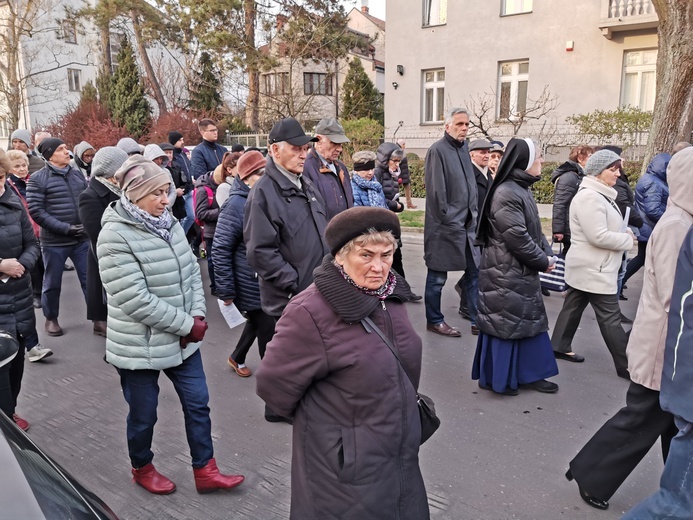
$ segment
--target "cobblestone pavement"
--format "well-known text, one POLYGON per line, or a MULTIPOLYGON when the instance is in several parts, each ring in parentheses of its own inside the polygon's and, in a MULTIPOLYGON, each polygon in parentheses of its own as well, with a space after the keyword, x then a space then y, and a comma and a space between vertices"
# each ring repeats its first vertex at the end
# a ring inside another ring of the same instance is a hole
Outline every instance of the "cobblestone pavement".
MULTIPOLYGON (((255 378, 242 379, 231 371, 225 361, 241 331, 226 328, 214 299, 208 298, 209 329, 202 351, 210 391, 214 441, 218 465, 225 472, 245 474, 248 480, 236 490, 201 496, 195 492, 180 406, 171 384, 162 373, 158 423, 154 443, 156 468, 176 482, 178 492, 164 497, 151 495, 131 482, 125 440, 126 409, 115 369, 103 361, 105 339, 93 335, 85 316, 85 306, 74 271, 65 273, 60 321, 66 335, 50 339, 43 334, 43 315, 37 311, 37 321, 42 344, 53 349, 56 355, 41 363, 27 364, 17 412, 31 423, 30 435, 54 458, 102 498, 124 519, 234 519, 281 520, 288 519, 290 495, 291 428, 284 424, 270 424, 263 420, 263 404, 255 394, 255 378)), ((462 339, 447 339, 425 331, 424 303, 409 303, 410 318, 425 341, 421 390, 435 399, 443 427, 421 449, 420 455, 433 520, 529 520, 586 519, 613 520, 656 489, 663 465, 657 445, 612 499, 608 512, 593 510, 579 499, 576 485, 563 478, 568 462, 602 423, 625 403, 626 382, 617 377, 591 311, 586 311, 574 348, 588 359, 582 364, 559 362, 560 374, 554 379, 561 387, 554 396, 524 390, 518 397, 501 397, 480 390, 470 376, 475 343, 468 324, 458 316, 453 288, 458 273, 450 273, 443 300, 447 322, 462 329, 462 339)), ((416 292, 423 295, 425 275, 420 238, 405 239, 404 254, 406 273, 416 292)), ((623 307, 626 314, 634 316, 641 275, 630 280, 629 299, 623 307)), ((551 324, 563 304, 560 294, 545 298, 551 324)), ((252 370, 258 366, 259 358, 254 348, 247 363, 252 370)))

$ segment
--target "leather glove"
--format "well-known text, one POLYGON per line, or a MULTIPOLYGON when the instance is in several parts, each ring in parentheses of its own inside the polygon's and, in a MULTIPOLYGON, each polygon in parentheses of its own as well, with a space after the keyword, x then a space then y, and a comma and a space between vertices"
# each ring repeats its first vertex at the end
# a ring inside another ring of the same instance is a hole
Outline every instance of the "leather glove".
POLYGON ((186 348, 188 343, 193 343, 198 342, 203 340, 205 333, 208 328, 208 324, 203 316, 195 316, 193 326, 189 334, 180 340, 180 344, 182 348, 186 348))
POLYGON ((80 225, 70 225, 69 228, 68 233, 67 231, 68 236, 79 237, 85 236, 86 234, 85 230, 83 225, 79 224, 80 225))

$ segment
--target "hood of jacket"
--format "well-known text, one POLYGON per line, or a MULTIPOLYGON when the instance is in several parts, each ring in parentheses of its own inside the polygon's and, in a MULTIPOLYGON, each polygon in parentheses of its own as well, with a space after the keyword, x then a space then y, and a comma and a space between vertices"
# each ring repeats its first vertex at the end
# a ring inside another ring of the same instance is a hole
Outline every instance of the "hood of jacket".
POLYGON ((237 195, 247 198, 250 191, 250 187, 249 187, 241 180, 236 176, 231 184, 231 189, 229 193, 229 197, 237 195))
POLYGON ((385 142, 379 146, 376 152, 378 165, 387 170, 388 168, 388 163, 393 152, 401 147, 394 143, 389 143, 385 142))
POLYGON ((162 168, 167 168, 169 161, 169 159, 165 152, 156 144, 150 144, 145 147, 144 153, 144 157, 149 160, 152 161, 157 158, 162 157, 163 161, 161 165, 162 168))
POLYGON ((210 187, 215 192, 218 186, 216 182, 214 181, 213 176, 213 172, 208 172, 195 180, 194 185, 195 188, 202 186, 206 186, 210 187))
POLYGON ((579 178, 583 177, 585 175, 583 169, 578 163, 574 161, 569 160, 558 166, 552 174, 551 178, 551 182, 555 184, 556 181, 559 177, 568 172, 573 172, 577 174, 579 178))
POLYGON ((667 153, 660 153, 653 158, 647 167, 646 171, 646 175, 648 174, 653 175, 662 181, 666 183, 667 181, 667 168, 669 163, 671 159, 671 155, 667 153))
POLYGON ((76 145, 73 151, 75 158, 77 158, 81 161, 83 162, 82 158, 83 154, 88 150, 93 149, 95 148, 85 141, 83 141, 76 145))
POLYGON ((669 163, 666 175, 669 188, 669 201, 686 211, 688 214, 693 215, 693 146, 676 153, 669 163))

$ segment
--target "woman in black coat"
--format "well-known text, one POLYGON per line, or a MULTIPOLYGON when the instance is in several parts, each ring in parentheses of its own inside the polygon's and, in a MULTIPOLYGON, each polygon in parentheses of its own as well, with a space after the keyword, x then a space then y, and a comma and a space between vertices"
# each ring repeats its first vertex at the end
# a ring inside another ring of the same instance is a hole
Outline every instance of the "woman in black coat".
POLYGON ((539 272, 550 271, 555 260, 543 233, 536 204, 529 187, 540 178, 543 159, 540 151, 531 140, 511 139, 485 201, 478 224, 477 237, 484 247, 480 266, 478 312, 477 325, 480 331, 473 367, 472 378, 479 381, 479 387, 506 395, 518 395, 518 386, 525 386, 541 392, 552 393, 558 391, 558 385, 544 379, 556 375, 558 371, 548 333, 548 322, 541 292, 539 272))
POLYGON ((99 272, 98 263, 96 255, 96 244, 101 228, 101 219, 106 208, 111 202, 116 201, 120 198, 120 190, 113 176, 117 170, 127 160, 128 156, 124 151, 116 147, 103 147, 96 153, 92 162, 91 179, 89 186, 79 197, 79 215, 91 242, 90 252, 87 258, 87 319, 92 321, 94 334, 106 337, 107 304, 99 272))
POLYGON ((2 411, 16 422, 19 427, 25 430, 29 428, 28 422, 15 414, 15 409, 23 375, 25 351, 27 337, 36 336, 36 325, 30 272, 39 255, 39 247, 27 212, 18 196, 14 192, 5 188, 6 173, 11 167, 4 151, 0 150, 0 256, 0 311, 0 330, 5 331, 19 341, 19 352, 0 372, 3 379, 0 383, 2 411))

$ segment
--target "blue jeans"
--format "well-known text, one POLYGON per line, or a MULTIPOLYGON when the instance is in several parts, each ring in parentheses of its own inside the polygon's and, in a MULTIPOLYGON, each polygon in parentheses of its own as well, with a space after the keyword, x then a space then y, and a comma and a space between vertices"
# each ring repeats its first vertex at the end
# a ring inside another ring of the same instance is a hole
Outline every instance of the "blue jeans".
POLYGON ((185 203, 186 217, 180 221, 180 223, 186 235, 192 226, 194 222, 194 212, 192 196, 192 191, 183 196, 184 201, 185 203))
POLYGON ((689 423, 680 417, 675 417, 676 424, 680 432, 674 437, 671 443, 663 474, 660 481, 660 489, 655 493, 637 505, 623 516, 622 520, 690 520, 693 516, 693 463, 693 423, 689 423))
POLYGON ((617 282, 618 290, 617 295, 620 295, 622 292, 623 285, 627 267, 627 262, 628 264, 627 258, 628 254, 626 251, 623 255, 623 258, 620 270, 619 271, 617 282))
POLYGON ((43 280, 42 299, 42 308, 45 319, 57 320, 59 314, 61 287, 65 263, 68 257, 72 260, 83 292, 86 300, 87 257, 89 250, 90 240, 83 240, 77 244, 65 246, 50 246, 42 245, 42 253, 45 269, 43 280))
MULTIPOLYGON (((192 460, 192 466, 196 468, 204 467, 213 456, 213 448, 211 434, 210 410, 208 406, 209 395, 199 349, 181 364, 163 371, 173 384, 183 409, 186 433, 192 460)), ((118 369, 124 396, 129 406, 127 421, 127 437, 129 454, 133 468, 140 468, 150 463, 153 459, 153 453, 151 449, 154 427, 157 421, 157 408, 159 391, 158 380, 160 371, 147 369, 135 370, 118 369)))
MULTIPOLYGON (((442 290, 447 279, 447 272, 436 271, 429 269, 427 273, 426 284, 424 298, 427 323, 434 325, 444 322, 444 316, 441 311, 441 298, 442 290)), ((476 325, 476 321, 478 312, 478 280, 479 270, 475 263, 470 246, 467 245, 465 253, 467 267, 463 278, 469 313, 472 325, 476 325)))

